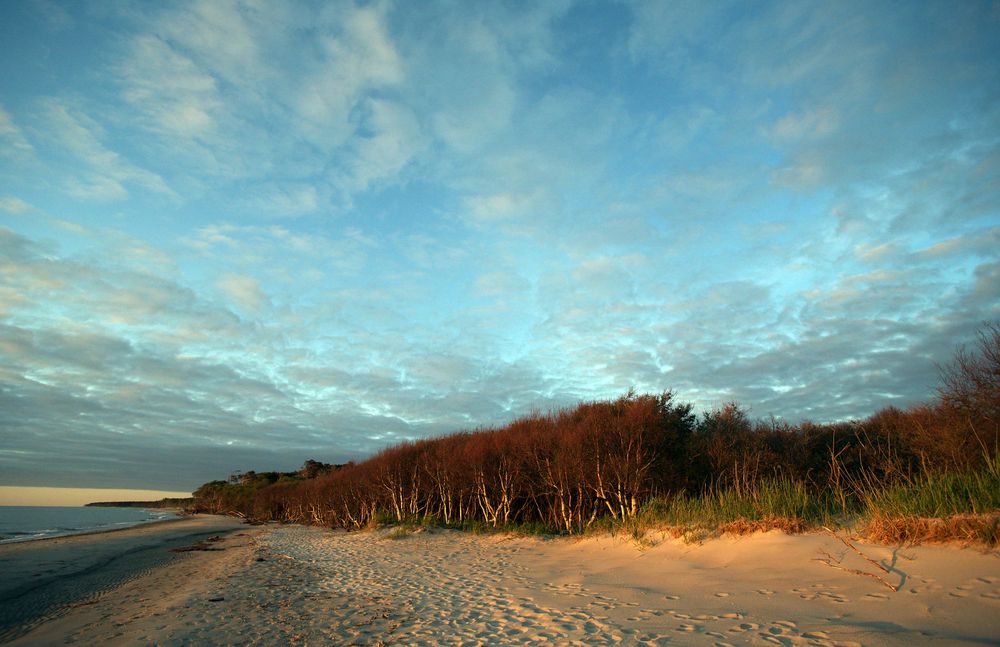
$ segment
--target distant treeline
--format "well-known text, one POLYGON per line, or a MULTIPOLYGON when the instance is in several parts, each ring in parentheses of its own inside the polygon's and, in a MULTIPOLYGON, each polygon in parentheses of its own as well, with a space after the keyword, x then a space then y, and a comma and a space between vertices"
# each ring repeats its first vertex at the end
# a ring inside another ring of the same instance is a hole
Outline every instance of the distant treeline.
MULTIPOLYGON (((522 417, 504 426, 403 443, 383 450, 363 462, 335 466, 309 461, 297 473, 247 473, 208 483, 196 490, 193 510, 334 527, 360 528, 383 522, 421 521, 451 525, 477 524, 498 527, 524 523, 562 533, 582 532, 595 523, 626 524, 636 519, 645 506, 722 493, 759 495, 761 484, 782 483, 805 496, 839 501, 844 511, 864 504, 874 491, 922 482, 933 475, 973 474, 985 469, 996 471, 1000 430, 1000 327, 993 323, 982 330, 976 351, 959 350, 952 364, 943 369, 938 398, 905 411, 890 406, 863 420, 828 424, 789 424, 775 419, 755 420, 736 402, 696 415, 691 404, 678 401, 672 392, 642 395, 630 391, 616 400, 585 403, 568 409, 522 417)), ((975 512, 979 502, 959 503, 975 512)))
POLYGON ((146 508, 188 508, 194 505, 195 500, 192 496, 182 498, 164 498, 160 500, 152 501, 129 501, 107 502, 97 502, 89 503, 84 507, 123 507, 146 508))

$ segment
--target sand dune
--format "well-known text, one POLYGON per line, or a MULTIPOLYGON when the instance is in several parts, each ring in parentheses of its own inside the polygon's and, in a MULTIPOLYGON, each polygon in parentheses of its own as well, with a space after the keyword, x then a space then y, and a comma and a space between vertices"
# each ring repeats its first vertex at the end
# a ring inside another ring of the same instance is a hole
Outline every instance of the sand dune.
POLYGON ((955 547, 858 547, 890 570, 883 577, 899 590, 893 591, 874 579, 831 567, 816 559, 827 553, 845 568, 874 571, 872 565, 830 535, 789 536, 776 533, 690 545, 669 538, 646 550, 621 539, 550 540, 472 535, 449 531, 421 532, 393 540, 387 532, 354 533, 290 526, 242 529, 217 544, 225 550, 185 553, 169 567, 155 569, 22 636, 15 644, 182 644, 493 645, 497 644, 626 645, 841 645, 1000 644, 1000 555, 955 547))

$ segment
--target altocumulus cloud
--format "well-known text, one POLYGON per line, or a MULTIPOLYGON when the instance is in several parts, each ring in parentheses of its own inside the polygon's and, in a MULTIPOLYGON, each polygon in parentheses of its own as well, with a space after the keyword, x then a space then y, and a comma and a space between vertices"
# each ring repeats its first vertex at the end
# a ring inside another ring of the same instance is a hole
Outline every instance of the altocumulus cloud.
POLYGON ((786 5, 572 2, 518 8, 498 3, 228 3, 197 1, 126 9, 7 4, 0 8, 0 186, 0 480, 3 484, 189 488, 238 468, 293 469, 310 457, 332 462, 361 458, 389 443, 491 424, 584 399, 671 388, 703 409, 739 399, 757 415, 825 421, 864 416, 888 404, 905 406, 933 395, 935 369, 984 322, 1000 317, 1000 16, 986 3, 786 5))

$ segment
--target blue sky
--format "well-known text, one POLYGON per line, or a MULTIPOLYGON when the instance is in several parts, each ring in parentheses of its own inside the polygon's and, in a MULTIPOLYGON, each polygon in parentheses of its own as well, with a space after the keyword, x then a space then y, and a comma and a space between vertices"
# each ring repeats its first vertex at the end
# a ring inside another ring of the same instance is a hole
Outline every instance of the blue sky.
POLYGON ((996 3, 373 2, 291 3, 264 2, 58 3, 38 0, 0 4, 0 465, 0 485, 187 489, 236 469, 293 469, 309 458, 341 463, 406 439, 501 423, 518 415, 625 392, 670 390, 703 409, 737 399, 759 416, 836 421, 931 398, 936 366, 1000 311, 1000 16, 996 3))

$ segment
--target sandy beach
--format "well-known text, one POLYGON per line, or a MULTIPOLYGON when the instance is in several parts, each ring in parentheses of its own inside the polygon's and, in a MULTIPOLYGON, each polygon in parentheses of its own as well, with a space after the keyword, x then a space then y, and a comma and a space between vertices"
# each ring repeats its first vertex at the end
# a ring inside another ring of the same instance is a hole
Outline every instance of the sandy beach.
MULTIPOLYGON (((668 537, 645 549, 622 538, 544 539, 429 531, 401 535, 386 530, 356 533, 295 526, 232 527, 207 549, 172 554, 172 560, 90 594, 9 643, 17 645, 72 644, 184 644, 487 645, 505 644, 626 645, 925 645, 1000 644, 1000 554, 950 546, 888 547, 856 543, 857 548, 890 571, 885 574, 830 534, 791 536, 776 532, 690 544, 668 537), (873 578, 830 566, 829 559, 843 568, 878 573, 898 592, 873 578)), ((3 552, 4 567, 16 569, 25 552, 3 552)), ((62 540, 66 550, 77 550, 87 539, 62 540)), ((191 520, 207 530, 208 520, 191 520)))
POLYGON ((172 564, 182 554, 171 551, 241 527, 239 520, 214 515, 196 515, 192 517, 155 522, 128 528, 0 545, 0 642, 6 642, 32 628, 93 602, 125 583, 154 573, 155 569, 172 564))

